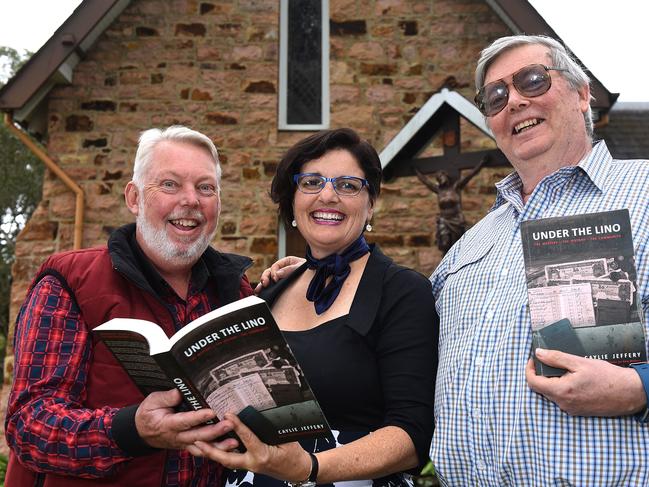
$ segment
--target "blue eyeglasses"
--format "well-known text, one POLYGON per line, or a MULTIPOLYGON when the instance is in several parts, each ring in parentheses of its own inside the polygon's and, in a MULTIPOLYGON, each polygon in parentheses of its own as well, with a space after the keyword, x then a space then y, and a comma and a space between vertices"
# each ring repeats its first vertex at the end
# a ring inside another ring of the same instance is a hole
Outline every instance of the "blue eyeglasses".
POLYGON ((336 193, 341 196, 353 196, 358 195, 363 188, 369 184, 367 180, 362 178, 351 176, 343 176, 328 178, 318 174, 312 173, 301 173, 293 176, 293 180, 301 192, 308 194, 316 194, 321 192, 324 188, 327 182, 331 182, 333 188, 336 193))

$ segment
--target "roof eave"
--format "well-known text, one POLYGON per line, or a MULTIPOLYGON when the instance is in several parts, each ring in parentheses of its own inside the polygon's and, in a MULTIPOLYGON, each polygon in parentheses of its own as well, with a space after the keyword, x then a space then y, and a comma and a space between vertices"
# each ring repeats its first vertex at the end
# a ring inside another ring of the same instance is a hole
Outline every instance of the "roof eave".
POLYGON ((486 123, 485 119, 476 106, 457 92, 444 88, 431 96, 427 101, 392 140, 388 144, 379 155, 382 167, 384 170, 411 139, 444 104, 448 104, 465 119, 489 137, 493 139, 493 135, 486 123))
POLYGON ((45 99, 50 90, 57 84, 71 84, 73 70, 102 33, 129 4, 131 0, 84 0, 50 38, 8 82, 0 91, 0 111, 13 112, 15 121, 27 125, 32 114, 36 113, 39 106, 45 99))
MULTIPOLYGON (((561 38, 550 26, 534 7, 526 0, 484 0, 488 4, 506 25, 511 29, 514 34, 545 35, 555 38, 565 44, 561 38)), ((595 98, 591 104, 593 110, 602 115, 607 114, 619 96, 619 93, 612 93, 603 85, 574 53, 570 51, 587 73, 591 80, 591 95, 595 98)), ((569 46, 565 47, 570 50, 569 46)))

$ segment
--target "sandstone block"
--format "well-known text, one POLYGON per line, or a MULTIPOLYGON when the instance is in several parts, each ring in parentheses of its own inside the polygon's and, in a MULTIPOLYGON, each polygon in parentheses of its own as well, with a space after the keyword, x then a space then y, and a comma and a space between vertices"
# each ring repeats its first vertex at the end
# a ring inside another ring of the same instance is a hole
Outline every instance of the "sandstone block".
POLYGON ((230 221, 225 221, 220 223, 220 234, 223 235, 234 235, 237 231, 237 226, 235 221, 229 220, 230 221))
POLYGON ((364 60, 378 61, 385 58, 385 53, 384 48, 379 42, 357 42, 349 50, 349 57, 364 60))
POLYGON ((185 24, 181 23, 175 25, 175 36, 183 36, 204 37, 206 34, 206 26, 201 23, 195 23, 185 24))
POLYGON ((330 36, 361 36, 367 34, 367 26, 365 20, 354 20, 340 21, 330 20, 330 36))
POLYGON ((330 60, 330 83, 335 84, 348 84, 353 83, 354 79, 354 73, 352 69, 348 63, 344 61, 338 60, 330 60))
POLYGON ((53 219, 70 219, 74 217, 75 211, 75 199, 74 195, 68 193, 53 197, 50 201, 50 214, 53 219))
POLYGON ((357 5, 355 0, 330 0, 329 5, 331 19, 338 21, 342 21, 349 18, 355 16, 358 11, 357 5))
POLYGON ((378 16, 384 16, 388 15, 393 16, 407 14, 409 9, 409 2, 404 0, 377 0, 375 6, 374 14, 378 16))
POLYGON ((394 97, 395 93, 394 88, 390 86, 384 85, 380 85, 378 86, 372 86, 366 90, 366 97, 369 102, 374 103, 388 103, 392 101, 394 97))
POLYGON ((402 30, 404 36, 414 36, 418 34, 418 26, 417 21, 400 21, 398 24, 400 29, 402 30))
MULTIPOLYGON (((49 240, 54 240, 58 230, 58 223, 53 221, 44 221, 31 218, 20 233, 20 240, 28 241, 49 240)), ((22 247, 26 247, 25 245, 17 246, 17 248, 22 247)))
POLYGON ((257 237, 252 239, 252 242, 250 248, 250 252, 257 253, 267 255, 272 255, 277 253, 277 239, 274 237, 257 237))
POLYGON ((203 91, 198 89, 194 89, 191 93, 191 99, 197 101, 211 101, 212 97, 210 93, 206 91, 203 91))
MULTIPOLYGON (((372 125, 372 120, 373 110, 371 106, 347 106, 339 107, 335 106, 336 110, 331 112, 331 117, 332 125, 357 127, 368 126, 372 125)), ((300 138, 304 138, 304 134, 299 134, 300 138)))
POLYGON ((251 46, 238 46, 233 49, 231 55, 231 60, 238 62, 248 60, 258 60, 262 59, 263 52, 260 46, 253 45, 251 46))
POLYGON ((211 124, 222 125, 234 125, 238 123, 238 119, 232 114, 221 113, 217 112, 210 112, 205 115, 206 122, 211 124))
POLYGON ((92 120, 88 116, 84 115, 69 115, 66 119, 66 125, 65 130, 69 132, 88 132, 93 130, 94 126, 92 120))
POLYGON ((275 85, 269 81, 256 81, 248 83, 244 90, 247 93, 276 93, 275 85))
POLYGON ((222 236, 216 244, 216 248, 223 252, 240 253, 248 255, 247 253, 248 249, 248 237, 236 237, 222 236))
POLYGON ((360 96, 361 91, 359 85, 332 85, 330 88, 330 99, 331 103, 350 102, 357 102, 360 96))

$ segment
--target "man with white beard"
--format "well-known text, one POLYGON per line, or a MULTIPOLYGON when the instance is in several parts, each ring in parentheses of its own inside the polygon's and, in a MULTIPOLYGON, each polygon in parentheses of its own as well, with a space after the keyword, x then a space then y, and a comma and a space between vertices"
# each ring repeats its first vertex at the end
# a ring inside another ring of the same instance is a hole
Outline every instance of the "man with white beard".
POLYGON ((104 344, 93 339, 91 329, 114 317, 142 318, 158 323, 169 336, 189 322, 214 309, 253 293, 244 272, 252 262, 246 257, 220 253, 208 246, 215 234, 220 210, 220 169, 217 150, 208 137, 185 127, 173 126, 164 130, 152 129, 142 132, 135 159, 133 179, 125 186, 125 202, 137 221, 113 231, 106 246, 52 255, 40 268, 20 311, 16 326, 14 380, 7 413, 6 434, 11 453, 6 485, 88 486, 97 484, 115 486, 156 486, 221 485, 222 466, 190 455, 184 449, 198 440, 209 441, 227 432, 222 424, 205 425, 214 416, 212 411, 175 412, 182 398, 176 389, 143 397, 104 344))

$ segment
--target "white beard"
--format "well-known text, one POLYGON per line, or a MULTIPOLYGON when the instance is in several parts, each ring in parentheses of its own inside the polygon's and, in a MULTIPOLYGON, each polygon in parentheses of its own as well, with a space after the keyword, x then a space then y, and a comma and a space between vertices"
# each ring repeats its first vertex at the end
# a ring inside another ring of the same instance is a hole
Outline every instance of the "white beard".
MULTIPOLYGON (((216 234, 216 228, 209 234, 202 234, 193 242, 186 247, 178 245, 171 241, 163 228, 155 228, 146 217, 143 202, 144 201, 140 200, 139 209, 136 219, 137 230, 141 234, 142 238, 149 248, 164 260, 177 265, 193 265, 205 251, 216 234)), ((204 217, 201 213, 194 210, 182 215, 174 216, 169 219, 192 218, 203 221, 204 217)))

